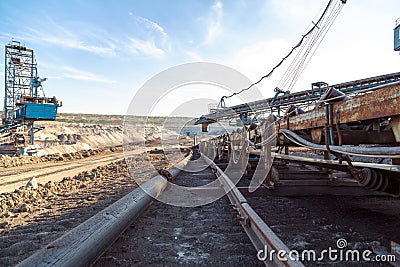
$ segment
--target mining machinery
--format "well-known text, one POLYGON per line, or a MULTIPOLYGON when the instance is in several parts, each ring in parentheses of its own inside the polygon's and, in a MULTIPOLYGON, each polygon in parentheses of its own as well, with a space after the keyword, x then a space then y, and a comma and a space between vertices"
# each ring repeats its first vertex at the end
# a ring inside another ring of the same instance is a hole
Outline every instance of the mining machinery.
MULTIPOLYGON (((400 194, 400 72, 396 72, 332 85, 322 82, 313 83, 310 90, 291 93, 283 90, 277 90, 274 97, 229 107, 221 106, 198 118, 195 124, 202 124, 202 131, 207 131, 210 124, 223 120, 238 121, 246 135, 246 139, 249 154, 256 154, 285 164, 293 163, 317 167, 328 173, 332 170, 346 172, 354 178, 360 186, 374 191, 387 193, 399 198, 400 194), (269 124, 267 128, 273 128, 276 132, 269 137, 262 137, 264 118, 268 118, 269 124), (272 140, 276 141, 268 153, 264 148, 272 140), (310 151, 299 156, 297 148, 305 149, 310 151)), ((219 147, 227 147, 228 153, 236 142, 231 139, 231 134, 227 133, 211 141, 219 147)), ((400 51, 400 20, 397 20, 394 30, 394 51, 400 51)))
POLYGON ((5 88, 4 103, 2 115, 2 123, 0 126, 0 154, 25 154, 27 146, 34 144, 34 133, 44 128, 33 125, 35 121, 52 121, 56 119, 57 113, 57 109, 63 104, 55 97, 46 97, 42 85, 46 78, 39 78, 37 66, 34 50, 28 48, 17 41, 14 40, 5 46, 5 88))

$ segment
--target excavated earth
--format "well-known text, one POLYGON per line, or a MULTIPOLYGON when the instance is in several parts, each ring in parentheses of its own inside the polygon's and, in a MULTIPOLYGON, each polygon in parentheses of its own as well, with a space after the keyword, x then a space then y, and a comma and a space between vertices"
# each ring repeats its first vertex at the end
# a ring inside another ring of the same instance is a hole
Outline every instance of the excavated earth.
MULTIPOLYGON (((126 162, 122 160, 78 174, 73 177, 67 177, 59 182, 49 182, 43 185, 22 187, 11 193, 0 194, 0 266, 13 266, 31 255, 38 249, 54 240, 92 216, 134 189, 137 185, 129 173, 126 162)), ((164 169, 170 167, 170 163, 162 153, 147 153, 132 157, 129 161, 131 170, 140 170, 144 161, 150 161, 156 169, 164 169)))
POLYGON ((120 147, 113 147, 109 148, 100 148, 85 150, 69 153, 64 153, 48 154, 40 157, 36 156, 16 156, 0 155, 0 168, 8 168, 27 165, 32 164, 36 164, 44 162, 54 162, 67 161, 81 159, 89 157, 95 155, 103 155, 111 153, 116 151, 120 151, 123 149, 120 147))

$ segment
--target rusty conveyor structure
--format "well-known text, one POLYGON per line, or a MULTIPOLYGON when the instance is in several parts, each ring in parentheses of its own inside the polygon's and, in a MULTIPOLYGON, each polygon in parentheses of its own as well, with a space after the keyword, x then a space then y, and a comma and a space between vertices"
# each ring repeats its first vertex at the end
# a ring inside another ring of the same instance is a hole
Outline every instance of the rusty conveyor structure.
MULTIPOLYGON (((290 93, 277 92, 274 97, 234 106, 215 110, 208 114, 203 115, 197 120, 195 124, 202 124, 204 129, 206 129, 208 125, 219 120, 235 118, 248 118, 253 113, 266 112, 270 112, 280 116, 292 105, 296 105, 304 109, 306 109, 314 106, 317 101, 321 98, 326 91, 332 88, 340 91, 348 95, 354 95, 355 96, 367 93, 369 90, 377 87, 383 85, 391 84, 400 81, 400 72, 388 74, 332 85, 328 86, 328 84, 324 82, 316 82, 311 85, 312 89, 288 94, 290 93)), ((247 121, 242 121, 246 124, 247 121)))
POLYGON ((325 142, 322 139, 324 129, 330 130, 334 129, 332 144, 345 145, 374 144, 383 144, 394 145, 400 141, 400 83, 396 83, 382 86, 361 96, 351 98, 345 101, 335 102, 328 101, 322 106, 295 116, 289 116, 275 123, 279 129, 285 129, 298 132, 303 131, 303 135, 310 133, 313 143, 321 144, 325 142))
MULTIPOLYGON (((207 130, 208 124, 221 120, 232 119, 240 119, 243 123, 243 138, 256 155, 259 150, 258 157, 276 158, 274 161, 299 163, 318 167, 327 171, 332 170, 338 170, 348 172, 357 181, 360 186, 376 191, 388 193, 396 197, 400 197, 400 79, 400 72, 331 86, 326 86, 320 91, 310 90, 240 105, 215 111, 199 118, 196 123, 203 125, 203 130, 207 130), (291 152, 298 151, 293 147, 300 147, 310 151, 300 157, 291 152), (269 113, 269 122, 264 120, 257 120, 257 115, 262 112, 269 113), (274 133, 267 136, 262 132, 267 128, 273 128, 274 133), (276 111, 286 109, 285 115, 280 114, 276 111), (316 155, 324 155, 319 160, 315 160, 316 155), (268 154, 265 147, 268 143, 270 147, 268 154), (273 107, 268 106, 271 102, 273 107)), ((234 148, 229 146, 237 146, 237 141, 231 138, 232 134, 227 134, 211 140, 211 144, 230 155, 234 148)))

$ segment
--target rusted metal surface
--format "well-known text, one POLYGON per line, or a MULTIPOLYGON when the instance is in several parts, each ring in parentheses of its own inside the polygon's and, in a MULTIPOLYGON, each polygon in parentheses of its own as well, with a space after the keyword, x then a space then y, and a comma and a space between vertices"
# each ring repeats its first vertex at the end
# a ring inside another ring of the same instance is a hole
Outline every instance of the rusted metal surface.
MULTIPOLYGON (((304 91, 281 95, 280 96, 276 95, 275 97, 242 104, 221 109, 214 110, 214 112, 201 116, 194 124, 207 123, 213 123, 219 120, 235 118, 239 118, 239 114, 248 114, 260 111, 269 111, 271 110, 279 115, 283 111, 287 110, 290 105, 295 104, 304 108, 315 104, 315 102, 321 98, 323 91, 330 88, 332 89, 339 90, 348 95, 356 94, 370 90, 384 85, 390 83, 398 82, 400 78, 400 72, 384 75, 332 85, 327 87, 321 87, 318 83, 314 83, 312 89, 304 91)), ((343 98, 338 95, 335 99, 343 98)))
POLYGON ((315 128, 311 130, 311 134, 312 140, 313 143, 317 143, 317 144, 321 143, 322 138, 322 134, 323 128, 315 128))
MULTIPOLYGON (((385 118, 400 115, 400 84, 395 84, 393 85, 389 85, 367 94, 350 99, 350 100, 332 104, 333 117, 331 121, 336 121, 339 113, 341 123, 346 123, 381 118, 385 118)), ((280 121, 280 129, 288 129, 287 125, 289 124, 292 131, 309 129, 325 126, 326 118, 325 112, 323 108, 317 108, 317 109, 301 114, 289 118, 288 122, 284 121, 280 121)))
POLYGON ((396 116, 391 119, 391 123, 390 123, 392 130, 393 133, 395 137, 396 141, 396 142, 400 142, 400 116, 396 116))

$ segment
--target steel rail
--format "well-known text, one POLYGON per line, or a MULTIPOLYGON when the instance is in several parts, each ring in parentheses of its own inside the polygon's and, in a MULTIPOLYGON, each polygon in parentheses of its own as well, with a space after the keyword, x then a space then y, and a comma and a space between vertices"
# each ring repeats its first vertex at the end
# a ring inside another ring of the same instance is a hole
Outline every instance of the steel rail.
POLYGON ((295 261, 286 257, 289 252, 288 247, 284 244, 252 208, 247 202, 246 198, 241 193, 226 174, 209 158, 202 153, 202 158, 213 168, 216 170, 217 177, 228 196, 232 205, 233 213, 237 213, 237 219, 240 223, 249 237, 257 251, 263 250, 264 256, 267 256, 267 259, 263 261, 266 266, 277 266, 296 267, 305 266, 299 261, 295 261), (272 255, 272 261, 268 260, 270 255, 272 255))
MULTIPOLYGON (((118 238, 132 222, 140 216, 153 201, 153 196, 158 196, 163 192, 167 185, 167 179, 163 176, 157 175, 122 198, 71 230, 59 238, 38 251, 17 265, 18 266, 91 266, 118 238)), ((176 177, 180 171, 187 163, 190 158, 192 153, 174 167, 168 170, 171 175, 176 177)))

